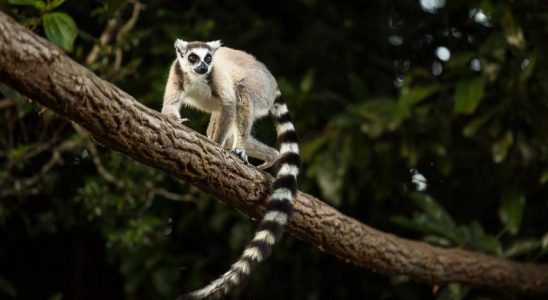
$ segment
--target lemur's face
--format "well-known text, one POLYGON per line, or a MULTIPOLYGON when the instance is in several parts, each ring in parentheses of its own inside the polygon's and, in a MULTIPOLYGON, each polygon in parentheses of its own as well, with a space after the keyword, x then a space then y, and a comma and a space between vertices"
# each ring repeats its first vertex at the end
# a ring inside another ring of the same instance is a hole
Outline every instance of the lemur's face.
POLYGON ((180 39, 177 39, 174 45, 176 50, 178 59, 183 71, 192 72, 198 75, 204 75, 210 72, 213 66, 213 57, 216 51, 221 45, 220 41, 204 42, 187 42, 180 39))

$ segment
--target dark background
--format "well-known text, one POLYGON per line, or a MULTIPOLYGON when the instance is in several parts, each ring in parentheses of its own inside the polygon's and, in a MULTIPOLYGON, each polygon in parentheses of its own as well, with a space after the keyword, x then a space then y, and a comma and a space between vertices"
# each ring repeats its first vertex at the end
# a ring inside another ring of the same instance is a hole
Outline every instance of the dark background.
MULTIPOLYGON (((206 0, 202 1, 147 1, 135 24, 101 49, 97 59, 86 66, 151 107, 159 110, 169 67, 175 56, 173 43, 176 38, 191 40, 222 40, 226 46, 248 51, 266 64, 278 80, 301 134, 304 169, 300 178, 300 189, 316 196, 350 216, 383 231, 445 247, 457 247, 517 260, 540 263, 548 261, 548 60, 548 5, 543 1, 439 1, 339 1, 311 0, 271 2, 206 0), (416 183, 423 176, 427 186, 416 183)), ((250 239, 256 223, 163 172, 142 165, 94 143, 88 135, 8 87, 0 85, 0 299, 171 299, 183 292, 199 288, 225 271, 250 239)), ((385 276, 349 265, 288 235, 275 248, 272 255, 232 297, 244 299, 478 299, 520 298, 507 293, 499 294, 455 284, 434 286, 418 283, 404 276, 385 276)), ((118 16, 123 24, 130 18, 132 6, 124 1, 67 1, 53 10, 70 14, 79 29, 71 56, 82 64, 110 18, 118 16)), ((33 7, 12 5, 0 0, 0 7, 40 35, 44 35, 40 11, 33 7)), ((190 127, 204 133, 208 118, 202 113, 183 109, 183 116, 191 118, 190 127)), ((274 133, 269 119, 256 124, 255 135, 274 145, 274 133)))

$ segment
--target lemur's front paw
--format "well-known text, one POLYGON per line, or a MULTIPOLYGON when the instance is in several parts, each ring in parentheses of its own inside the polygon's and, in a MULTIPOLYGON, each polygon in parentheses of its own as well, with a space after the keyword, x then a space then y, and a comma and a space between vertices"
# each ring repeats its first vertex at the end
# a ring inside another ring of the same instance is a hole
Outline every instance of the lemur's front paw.
POLYGON ((164 114, 170 119, 176 122, 179 122, 181 119, 179 115, 177 114, 168 113, 162 112, 164 114))
POLYGON ((235 148, 230 151, 233 152, 235 154, 243 161, 247 164, 249 163, 248 161, 248 157, 243 149, 237 148, 235 148))
POLYGON ((191 120, 187 118, 181 118, 179 114, 175 112, 175 113, 168 110, 166 111, 162 110, 163 115, 164 114, 170 119, 178 123, 182 123, 186 122, 191 120))

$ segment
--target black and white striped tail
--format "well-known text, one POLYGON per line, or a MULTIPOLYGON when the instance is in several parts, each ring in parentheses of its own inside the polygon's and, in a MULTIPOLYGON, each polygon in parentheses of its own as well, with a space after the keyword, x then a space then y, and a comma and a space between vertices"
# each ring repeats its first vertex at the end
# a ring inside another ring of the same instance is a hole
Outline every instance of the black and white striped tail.
POLYGON ((254 237, 238 260, 232 265, 228 271, 205 287, 199 290, 181 296, 176 300, 215 299, 224 295, 240 284, 243 279, 248 276, 257 265, 269 256, 273 245, 282 237, 285 225, 292 213, 292 203, 297 191, 297 178, 300 167, 299 144, 298 137, 286 105, 281 94, 278 90, 274 104, 270 112, 276 128, 280 155, 275 164, 275 178, 271 196, 266 208, 266 212, 257 229, 254 237))

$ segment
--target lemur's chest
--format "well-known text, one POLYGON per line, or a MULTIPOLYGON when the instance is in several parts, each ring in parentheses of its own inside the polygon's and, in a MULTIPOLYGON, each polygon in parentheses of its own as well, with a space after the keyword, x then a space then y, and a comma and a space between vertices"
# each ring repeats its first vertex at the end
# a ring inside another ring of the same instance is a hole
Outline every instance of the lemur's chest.
POLYGON ((220 104, 218 99, 214 96, 210 84, 205 80, 200 80, 193 82, 189 82, 185 84, 185 104, 206 112, 211 112, 216 111, 220 109, 220 104))

